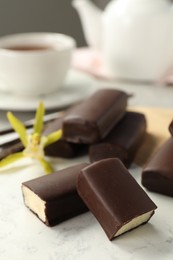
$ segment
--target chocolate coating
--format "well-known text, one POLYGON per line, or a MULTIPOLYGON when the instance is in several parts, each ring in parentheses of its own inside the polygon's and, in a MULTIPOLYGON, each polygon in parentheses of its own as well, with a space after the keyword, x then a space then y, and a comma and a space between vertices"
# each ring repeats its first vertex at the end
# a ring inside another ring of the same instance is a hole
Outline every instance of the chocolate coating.
MULTIPOLYGON (((77 179, 81 169, 82 169, 88 165, 87 163, 83 163, 64 169, 52 174, 43 176, 23 183, 22 186, 22 192, 26 186, 30 191, 38 196, 41 200, 45 202, 45 209, 44 209, 46 221, 45 222, 46 225, 53 226, 59 223, 82 213, 88 210, 88 209, 79 196, 76 190, 76 185, 77 179)), ((26 205, 26 199, 23 191, 24 200, 26 205)), ((31 209, 33 207, 28 207, 31 209)), ((38 212, 33 212, 36 214, 38 212)), ((29 203, 31 206, 33 205, 29 203)))
POLYGON ((120 159, 126 166, 126 163, 128 159, 128 155, 126 150, 122 147, 121 147, 117 144, 116 144, 109 142, 104 142, 103 140, 103 142, 96 144, 90 146, 89 151, 89 158, 92 163, 103 159, 112 158, 116 158, 120 159))
POLYGON ((91 144, 96 142, 104 138, 110 131, 114 126, 124 115, 127 104, 127 94, 124 92, 112 89, 103 89, 96 92, 90 97, 78 105, 73 108, 64 118, 63 123, 63 134, 66 141, 77 143, 82 143, 91 144))
MULTIPOLYGON (((107 235, 110 240, 113 239, 118 230, 130 221, 135 218, 147 212, 152 212, 151 215, 152 215, 157 207, 156 206, 136 181, 130 174, 119 159, 106 159, 94 163, 81 170, 81 174, 79 175, 77 187, 79 194, 88 207, 95 216, 103 228, 107 235)), ((146 222, 149 220, 147 218, 146 222)))
MULTIPOLYGON (((73 158, 78 155, 80 155, 87 152, 88 148, 88 146, 83 144, 76 144, 68 142, 62 137, 61 139, 54 143, 50 145, 45 148, 45 154, 48 156, 56 157, 69 158, 73 158)), ((55 120, 46 125, 46 126, 43 132, 43 135, 49 135, 49 134, 58 130, 62 128, 62 122, 63 118, 59 118, 55 120)))
POLYGON ((169 126, 169 131, 173 137, 173 120, 172 120, 169 126))
POLYGON ((142 173, 142 185, 148 189, 148 190, 166 195, 173 197, 173 145, 173 139, 171 138, 167 140, 153 156, 144 169, 142 173))
POLYGON ((1 148, 0 151, 0 160, 1 160, 7 156, 14 153, 21 151, 25 148, 24 147, 20 140, 17 140, 17 141, 8 146, 6 146, 4 145, 1 151, 1 148))
POLYGON ((111 131, 100 143, 91 145, 89 151, 89 155, 91 163, 92 162, 103 159, 110 158, 119 158, 128 168, 132 162, 134 158, 136 153, 144 139, 146 132, 146 120, 144 115, 140 113, 134 112, 126 112, 125 116, 121 120, 111 131))

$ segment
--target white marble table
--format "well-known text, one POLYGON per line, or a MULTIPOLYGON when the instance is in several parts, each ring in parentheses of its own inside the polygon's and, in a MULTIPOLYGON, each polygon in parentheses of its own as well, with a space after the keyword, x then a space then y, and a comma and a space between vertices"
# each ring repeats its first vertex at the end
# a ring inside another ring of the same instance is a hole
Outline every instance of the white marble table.
MULTIPOLYGON (((38 164, 28 164, 28 168, 17 164, 12 171, 8 170, 0 174, 0 196, 1 200, 0 205, 0 259, 5 260, 15 259, 16 260, 82 260, 94 259, 107 260, 147 260, 145 259, 169 260, 173 260, 173 219, 172 215, 173 205, 173 198, 149 192, 147 192, 158 207, 155 214, 151 219, 149 223, 142 226, 117 238, 111 242, 107 238, 104 232, 92 214, 89 212, 69 220, 61 224, 51 228, 46 226, 33 214, 24 206, 21 191, 21 183, 26 180, 34 178, 43 174, 42 170, 38 164)), ((153 106, 158 107, 173 108, 173 89, 167 87, 146 85, 121 83, 96 82, 95 88, 106 87, 115 87, 123 89, 130 93, 134 93, 134 97, 129 100, 129 106, 153 106)), ((73 160, 63 160, 59 159, 53 162, 57 169, 63 168, 80 161, 87 161, 88 157, 84 157, 73 160)), ((130 171, 140 184, 141 169, 133 164, 130 171)), ((8 124, 5 117, 6 112, 0 111, 0 124, 2 127, 8 124)), ((21 118, 29 118, 34 115, 31 113, 21 113, 15 113, 21 118)))

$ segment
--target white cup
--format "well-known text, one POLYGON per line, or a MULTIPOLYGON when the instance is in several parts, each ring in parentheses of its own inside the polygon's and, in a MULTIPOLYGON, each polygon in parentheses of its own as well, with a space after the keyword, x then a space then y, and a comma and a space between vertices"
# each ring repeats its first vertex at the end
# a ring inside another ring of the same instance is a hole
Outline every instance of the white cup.
POLYGON ((70 68, 71 63, 72 53, 76 45, 75 40, 71 37, 63 34, 53 33, 21 33, 19 34, 9 35, 0 38, 0 90, 12 94, 31 97, 36 96, 36 97, 52 93, 63 87, 63 83, 70 68))

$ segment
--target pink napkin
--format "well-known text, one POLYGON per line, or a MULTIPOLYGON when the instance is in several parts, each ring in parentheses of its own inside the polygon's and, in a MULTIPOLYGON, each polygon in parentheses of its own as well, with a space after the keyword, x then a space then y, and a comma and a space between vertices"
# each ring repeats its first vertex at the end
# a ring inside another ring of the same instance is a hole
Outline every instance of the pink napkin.
POLYGON ((91 49, 91 48, 84 47, 82 48, 78 48, 75 52, 73 56, 72 65, 75 69, 79 69, 80 70, 88 73, 98 78, 99 78, 107 80, 111 80, 111 79, 104 69, 102 60, 100 52, 96 50, 91 49))
POLYGON ((169 86, 173 86, 173 68, 171 68, 171 70, 170 68, 160 80, 159 78, 159 82, 162 84, 169 85, 169 86))
MULTIPOLYGON (((100 52, 91 48, 87 47, 81 47, 83 48, 78 48, 75 52, 73 56, 72 65, 75 69, 79 69, 80 70, 88 73, 94 76, 103 80, 113 80, 113 79, 105 70, 103 66, 102 58, 100 52)), ((162 84, 169 85, 173 85, 173 69, 172 69, 168 71, 167 71, 163 77, 157 80, 157 82, 162 84)))

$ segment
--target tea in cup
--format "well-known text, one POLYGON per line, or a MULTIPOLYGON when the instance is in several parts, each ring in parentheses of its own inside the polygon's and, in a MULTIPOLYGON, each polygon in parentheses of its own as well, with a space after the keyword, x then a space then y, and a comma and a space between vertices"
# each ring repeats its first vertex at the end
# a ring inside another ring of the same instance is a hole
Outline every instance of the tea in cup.
POLYGON ((36 97, 52 93, 63 87, 64 81, 70 68, 73 51, 76 45, 75 40, 71 37, 63 34, 55 33, 22 33, 0 37, 0 90, 11 94, 31 97, 36 96, 36 97))

